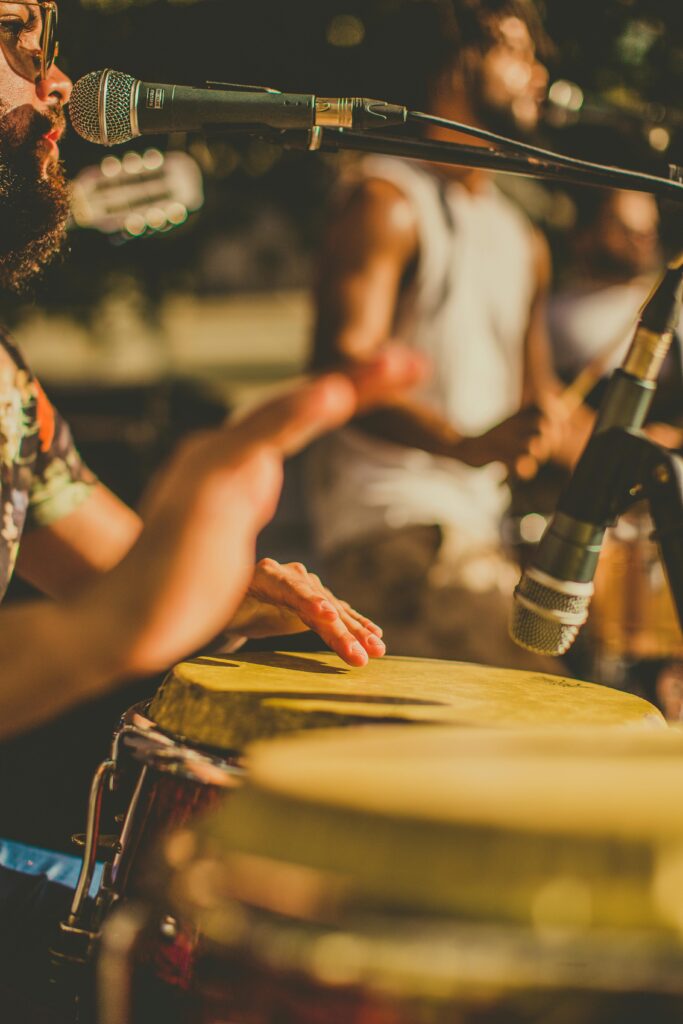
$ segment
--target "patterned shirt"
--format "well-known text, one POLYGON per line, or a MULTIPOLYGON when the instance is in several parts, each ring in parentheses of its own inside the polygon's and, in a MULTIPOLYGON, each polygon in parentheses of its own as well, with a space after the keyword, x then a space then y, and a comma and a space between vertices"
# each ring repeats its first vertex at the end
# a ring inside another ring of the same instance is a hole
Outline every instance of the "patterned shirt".
POLYGON ((74 445, 69 427, 50 403, 40 385, 27 366, 18 350, 6 334, 0 328, 0 601, 4 595, 13 573, 23 532, 32 528, 50 525, 76 509, 92 492, 97 480, 84 464, 74 445))

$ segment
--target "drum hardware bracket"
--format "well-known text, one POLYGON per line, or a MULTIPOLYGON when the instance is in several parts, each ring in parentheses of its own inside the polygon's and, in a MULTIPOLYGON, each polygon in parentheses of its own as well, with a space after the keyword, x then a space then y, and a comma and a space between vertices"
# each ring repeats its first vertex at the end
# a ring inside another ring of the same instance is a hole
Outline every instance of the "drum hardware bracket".
MULTIPOLYGON (((109 834, 99 835, 97 839, 97 849, 103 851, 116 854, 121 852, 121 844, 118 836, 109 834)), ((78 833, 71 836, 71 842, 79 848, 83 848, 87 845, 88 837, 86 833, 78 833)))
POLYGON ((64 934, 84 934, 95 940, 97 933, 83 926, 88 895, 91 886, 98 850, 106 850, 110 855, 105 868, 106 876, 112 859, 121 852, 121 844, 118 836, 100 836, 102 805, 105 788, 111 793, 115 791, 119 770, 121 742, 129 735, 146 737, 154 732, 160 742, 168 742, 170 746, 173 742, 155 732, 155 724, 147 717, 148 701, 130 708, 122 718, 114 733, 109 758, 98 767, 92 781, 89 796, 85 833, 71 838, 83 849, 83 859, 79 877, 67 920, 60 925, 64 934))
POLYGON ((99 923, 119 898, 115 878, 116 864, 125 847, 127 814, 117 815, 115 821, 122 826, 120 835, 101 835, 100 825, 105 791, 115 793, 122 768, 121 753, 123 744, 145 764, 155 764, 167 771, 193 775, 193 769, 218 773, 215 782, 230 788, 241 783, 243 770, 234 765, 228 765, 217 758, 188 749, 180 755, 175 740, 161 732, 155 722, 148 717, 149 700, 132 707, 123 715, 114 733, 109 756, 96 770, 90 789, 85 833, 72 836, 72 841, 83 850, 82 866, 67 920, 60 924, 61 936, 71 942, 75 936, 85 943, 86 950, 79 949, 75 956, 55 950, 54 957, 56 961, 80 962, 82 956, 88 957, 100 935, 99 923), (94 903, 87 899, 91 887, 98 851, 105 853, 103 880, 94 903))

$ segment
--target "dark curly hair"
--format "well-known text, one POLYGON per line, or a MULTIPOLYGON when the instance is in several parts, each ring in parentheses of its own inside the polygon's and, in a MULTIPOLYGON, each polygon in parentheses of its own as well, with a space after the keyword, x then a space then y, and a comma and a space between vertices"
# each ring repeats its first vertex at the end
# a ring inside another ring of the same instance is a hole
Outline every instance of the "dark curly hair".
POLYGON ((484 53, 497 42, 496 23, 505 16, 516 16, 526 24, 540 56, 546 59, 552 54, 552 46, 544 29, 536 0, 399 0, 398 5, 392 4, 384 16, 371 26, 367 50, 374 94, 402 103, 413 109, 426 109, 431 86, 440 75, 457 64, 463 51, 473 49, 484 53))

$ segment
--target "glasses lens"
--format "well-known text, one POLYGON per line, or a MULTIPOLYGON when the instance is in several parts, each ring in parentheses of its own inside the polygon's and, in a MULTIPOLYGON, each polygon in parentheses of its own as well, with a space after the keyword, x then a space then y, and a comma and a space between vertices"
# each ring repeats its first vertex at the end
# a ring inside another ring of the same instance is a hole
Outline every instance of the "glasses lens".
POLYGON ((44 77, 55 59, 56 41, 56 10, 51 7, 42 8, 37 4, 24 4, 0 1, 0 47, 8 64, 15 73, 32 82, 44 77))
POLYGON ((43 41, 42 45, 43 59, 43 78, 52 66, 57 56, 57 8, 50 7, 42 12, 43 18, 43 41))

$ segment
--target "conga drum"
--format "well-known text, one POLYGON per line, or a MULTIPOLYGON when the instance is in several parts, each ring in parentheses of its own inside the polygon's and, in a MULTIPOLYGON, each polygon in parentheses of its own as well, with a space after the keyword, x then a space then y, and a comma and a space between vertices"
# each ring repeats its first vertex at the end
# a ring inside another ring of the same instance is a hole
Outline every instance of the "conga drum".
MULTIPOLYGON (((260 743, 250 754, 249 782, 233 799, 192 830, 166 840, 166 898, 178 913, 193 920, 203 939, 186 1018, 196 1024, 620 1024, 672 1024, 683 1019, 683 823, 677 809, 683 779, 683 733, 607 729, 506 731, 392 727, 303 736, 260 743)), ((101 976, 101 1024, 125 1024, 115 997, 123 990, 115 940, 124 923, 113 918, 106 929, 101 976)), ((153 1006, 125 1018, 126 1024, 155 1019, 153 1006)))
POLYGON ((372 661, 363 669, 350 669, 333 654, 280 652, 226 656, 203 656, 176 666, 148 707, 130 709, 115 736, 113 752, 95 779, 84 869, 66 930, 86 933, 90 945, 97 938, 101 921, 116 899, 143 894, 154 883, 145 866, 156 863, 151 853, 166 833, 187 824, 242 782, 245 768, 244 749, 252 741, 298 731, 364 724, 392 723, 502 727, 603 724, 664 727, 664 719, 654 707, 640 698, 574 679, 451 662, 388 657, 372 661), (78 922, 98 844, 97 825, 105 782, 132 770, 136 781, 119 836, 113 841, 114 856, 105 873, 92 925, 82 929, 78 922))
POLYGON ((178 828, 242 781, 245 763, 243 751, 253 741, 298 731, 372 723, 424 723, 509 728, 531 723, 539 727, 555 724, 663 725, 662 717, 647 701, 579 680, 452 662, 391 657, 371 661, 364 669, 349 669, 334 654, 276 653, 199 658, 177 665, 169 674, 146 710, 133 709, 125 718, 116 740, 143 768, 124 823, 108 882, 117 894, 133 894, 145 885, 138 869, 165 831, 178 828))

